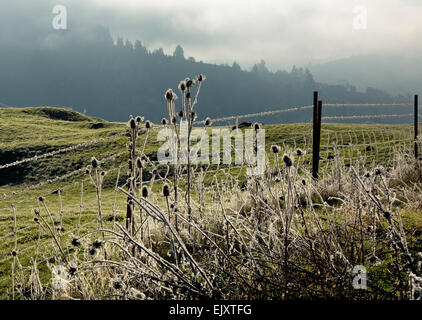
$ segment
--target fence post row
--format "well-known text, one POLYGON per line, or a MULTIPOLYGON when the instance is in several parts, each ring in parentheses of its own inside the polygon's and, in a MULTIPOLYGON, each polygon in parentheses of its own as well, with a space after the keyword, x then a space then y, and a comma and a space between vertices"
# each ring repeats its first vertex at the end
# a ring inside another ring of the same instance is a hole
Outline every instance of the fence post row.
POLYGON ((312 175, 314 179, 318 179, 319 173, 319 157, 320 147, 321 127, 322 101, 318 101, 318 92, 316 91, 314 92, 313 111, 313 152, 312 171, 312 175))
POLYGON ((418 159, 418 141, 417 143, 418 135, 418 95, 415 95, 414 98, 414 138, 415 140, 414 145, 414 149, 415 159, 418 159))

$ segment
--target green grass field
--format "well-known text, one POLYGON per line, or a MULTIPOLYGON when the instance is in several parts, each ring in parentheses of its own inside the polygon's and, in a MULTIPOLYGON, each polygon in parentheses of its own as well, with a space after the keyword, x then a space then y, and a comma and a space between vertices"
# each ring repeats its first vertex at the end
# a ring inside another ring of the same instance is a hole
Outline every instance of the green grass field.
MULTIPOLYGON (((61 230, 59 235, 71 239, 72 235, 95 228, 97 211, 96 192, 84 170, 93 155, 100 160, 118 154, 116 158, 106 162, 100 167, 107 172, 104 185, 102 205, 105 219, 109 224, 116 220, 123 221, 126 197, 120 192, 115 190, 115 184, 124 185, 127 174, 127 145, 129 138, 125 133, 127 123, 114 123, 82 115, 66 109, 48 108, 2 108, 0 112, 0 166, 8 163, 117 134, 123 135, 89 146, 0 170, 0 298, 9 298, 11 267, 13 259, 11 254, 16 244, 20 264, 24 267, 30 266, 31 259, 35 254, 47 261, 54 256, 55 249, 52 238, 37 225, 33 211, 41 207, 41 213, 47 218, 38 199, 40 195, 44 196, 55 226, 61 230)), ((337 154, 345 158, 345 162, 360 159, 368 166, 378 164, 388 165, 392 152, 411 150, 412 144, 412 134, 411 127, 407 125, 360 125, 324 124, 321 139, 321 172, 329 165, 333 156, 337 154)), ((311 124, 263 125, 266 130, 266 147, 269 151, 272 144, 279 144, 285 153, 300 148, 307 152, 306 161, 311 161, 312 143, 311 124)), ((154 126, 153 130, 149 132, 144 153, 153 156, 160 144, 156 138, 158 126, 154 126)), ((421 226, 421 220, 414 211, 404 218, 406 223, 421 226)), ((138 148, 142 148, 146 135, 146 129, 140 133, 138 148)), ((215 172, 211 172, 215 165, 205 177, 210 184, 215 172)), ((161 184, 155 183, 152 191, 159 190, 161 184)), ((241 173, 245 167, 234 169, 241 173)))

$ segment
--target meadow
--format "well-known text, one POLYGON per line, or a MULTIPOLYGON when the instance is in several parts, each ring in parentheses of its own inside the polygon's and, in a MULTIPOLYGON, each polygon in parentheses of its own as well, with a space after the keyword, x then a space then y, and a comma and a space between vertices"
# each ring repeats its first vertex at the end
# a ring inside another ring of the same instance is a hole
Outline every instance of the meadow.
MULTIPOLYGON (((247 165, 163 165, 157 163, 157 132, 165 126, 177 132, 177 122, 184 117, 192 124, 211 130, 214 124, 195 124, 195 100, 182 96, 185 113, 176 114, 174 99, 166 93, 168 120, 160 124, 152 124, 138 116, 129 118, 129 123, 114 123, 86 116, 65 108, 0 108, 0 298, 5 299, 347 299, 421 299, 422 228, 421 167, 420 159, 414 159, 412 129, 409 125, 344 124, 323 123, 321 135, 320 176, 317 181, 311 177, 312 153, 312 123, 263 125, 267 153, 266 172, 260 176, 246 176, 247 165), (356 288, 354 281, 359 274, 355 266, 366 268, 366 288, 356 288), (31 159, 11 166, 2 166, 24 159, 31 159)), ((235 123, 221 123, 220 127, 231 128, 235 123)))

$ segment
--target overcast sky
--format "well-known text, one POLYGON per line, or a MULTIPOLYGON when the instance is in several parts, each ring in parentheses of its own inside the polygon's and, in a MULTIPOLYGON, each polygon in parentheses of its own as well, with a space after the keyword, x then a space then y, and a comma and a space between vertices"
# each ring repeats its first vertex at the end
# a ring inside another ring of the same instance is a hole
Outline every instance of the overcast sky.
POLYGON ((67 7, 69 31, 85 26, 100 25, 108 26, 113 36, 121 36, 132 40, 139 39, 152 50, 163 46, 165 52, 171 54, 177 44, 181 44, 185 51, 185 56, 194 56, 197 60, 230 64, 234 61, 239 62, 244 69, 263 59, 271 69, 282 68, 291 68, 292 64, 305 65, 310 62, 326 61, 350 56, 375 53, 421 55, 422 51, 422 0, 416 0, 219 0, 37 0, 0 0, 0 40, 30 41, 37 38, 37 32, 51 28, 52 8, 55 4, 62 4, 67 7), (354 22, 362 11, 354 12, 356 6, 364 6, 367 11, 367 29, 359 30, 354 29, 354 22))

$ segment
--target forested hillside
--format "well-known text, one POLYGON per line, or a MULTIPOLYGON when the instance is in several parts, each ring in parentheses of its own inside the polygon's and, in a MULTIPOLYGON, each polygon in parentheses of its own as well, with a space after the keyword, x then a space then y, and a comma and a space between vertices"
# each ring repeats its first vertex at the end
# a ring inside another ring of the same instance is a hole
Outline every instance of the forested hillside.
MULTIPOLYGON (((159 121, 165 112, 165 104, 162 98, 165 91, 187 75, 205 74, 207 78, 207 86, 202 90, 198 111, 199 118, 254 112, 310 104, 312 100, 312 90, 319 90, 322 100, 332 103, 384 103, 410 101, 409 97, 393 97, 382 91, 371 88, 359 93, 353 86, 327 85, 316 83, 308 70, 294 67, 289 71, 270 72, 263 61, 255 65, 251 71, 245 71, 235 62, 231 65, 216 65, 202 62, 186 56, 182 47, 178 45, 172 55, 166 55, 162 49, 150 51, 140 41, 132 42, 120 38, 115 42, 107 29, 99 27, 83 38, 72 32, 52 34, 46 41, 30 47, 23 44, 7 45, 0 53, 0 102, 13 107, 21 107, 45 105, 71 108, 91 116, 96 116, 112 121, 126 121, 129 114, 141 114, 153 121, 159 121)), ((309 114, 291 114, 281 120, 288 122, 309 121, 309 114)))

